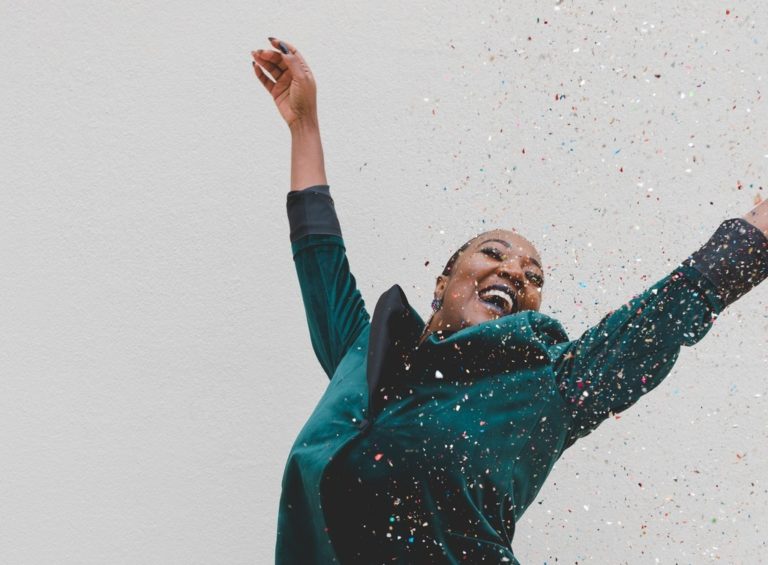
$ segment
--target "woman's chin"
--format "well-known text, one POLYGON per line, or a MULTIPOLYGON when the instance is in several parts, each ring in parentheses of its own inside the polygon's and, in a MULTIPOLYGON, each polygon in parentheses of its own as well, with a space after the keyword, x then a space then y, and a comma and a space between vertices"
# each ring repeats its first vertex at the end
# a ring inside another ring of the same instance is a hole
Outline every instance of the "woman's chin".
POLYGON ((471 317, 466 318, 461 321, 461 329, 479 324, 481 323, 498 319, 504 315, 491 307, 482 306, 476 310, 471 317))
POLYGON ((480 312, 478 317, 482 317, 484 321, 498 319, 506 314, 498 308, 493 305, 478 299, 479 307, 480 312))

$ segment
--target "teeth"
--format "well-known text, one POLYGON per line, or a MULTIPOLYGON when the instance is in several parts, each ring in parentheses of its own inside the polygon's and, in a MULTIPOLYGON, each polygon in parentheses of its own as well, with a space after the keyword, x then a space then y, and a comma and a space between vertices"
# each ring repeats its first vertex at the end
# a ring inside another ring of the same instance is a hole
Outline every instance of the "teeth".
POLYGON ((509 295, 508 293, 501 291, 497 289, 491 289, 483 292, 479 297, 483 297, 492 295, 500 297, 507 303, 506 311, 511 311, 513 307, 514 303, 513 299, 509 295))

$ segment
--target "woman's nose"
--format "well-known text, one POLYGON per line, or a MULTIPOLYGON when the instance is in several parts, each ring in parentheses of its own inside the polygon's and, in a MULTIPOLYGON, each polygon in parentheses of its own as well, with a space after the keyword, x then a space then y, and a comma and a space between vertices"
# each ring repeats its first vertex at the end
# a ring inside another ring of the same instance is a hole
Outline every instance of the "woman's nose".
POLYGON ((498 268, 499 275, 510 280, 518 287, 522 287, 525 281, 525 276, 519 259, 515 258, 511 258, 501 263, 498 268))

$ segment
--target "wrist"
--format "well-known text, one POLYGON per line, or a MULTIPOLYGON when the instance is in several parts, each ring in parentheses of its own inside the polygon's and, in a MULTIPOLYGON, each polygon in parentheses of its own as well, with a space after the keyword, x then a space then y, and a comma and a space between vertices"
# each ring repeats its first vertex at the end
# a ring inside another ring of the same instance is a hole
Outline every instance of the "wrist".
POLYGON ((768 238, 768 200, 763 200, 763 201, 753 208, 753 209, 743 216, 743 219, 757 228, 768 238))
POLYGON ((327 184, 324 166, 324 158, 321 137, 316 121, 312 120, 304 121, 294 122, 291 126, 292 139, 291 146, 291 190, 299 190, 312 185, 327 184))
POLYGON ((319 134, 319 124, 316 116, 313 117, 301 118, 294 120, 289 126, 290 131, 292 136, 296 137, 319 134))

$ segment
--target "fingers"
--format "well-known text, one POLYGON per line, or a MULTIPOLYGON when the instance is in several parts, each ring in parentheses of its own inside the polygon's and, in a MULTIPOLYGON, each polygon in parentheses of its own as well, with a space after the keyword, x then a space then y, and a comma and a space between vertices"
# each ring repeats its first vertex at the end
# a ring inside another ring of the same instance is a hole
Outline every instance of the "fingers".
POLYGON ((294 45, 284 40, 276 38, 270 38, 269 40, 273 47, 280 50, 281 54, 284 52, 280 48, 280 42, 288 49, 288 53, 284 53, 286 55, 294 55, 300 57, 297 50, 294 45))
POLYGON ((275 83, 267 77, 263 71, 254 60, 253 66, 256 76, 269 92, 271 93, 275 83))
POLYGON ((270 41, 273 46, 279 49, 280 43, 281 43, 288 49, 288 53, 286 54, 281 51, 276 53, 288 66, 297 78, 311 77, 311 72, 301 53, 297 50, 293 44, 285 40, 282 40, 278 38, 271 38, 270 41))
POLYGON ((275 51, 263 50, 251 51, 255 58, 257 56, 262 60, 270 63, 282 71, 289 69, 281 53, 275 51))
POLYGON ((276 38, 270 38, 270 43, 279 49, 281 44, 285 47, 288 52, 265 50, 252 51, 253 65, 256 76, 274 97, 282 93, 294 79, 301 81, 309 81, 309 84, 314 85, 314 78, 302 55, 298 51, 292 43, 276 38), (265 73, 264 69, 270 73, 271 77, 265 73), (277 86, 278 90, 272 90, 277 86))
POLYGON ((273 60, 279 60, 279 54, 275 52, 267 52, 260 50, 258 51, 252 51, 252 55, 254 58, 255 62, 263 67, 277 80, 284 71, 288 69, 284 62, 282 68, 273 60))

